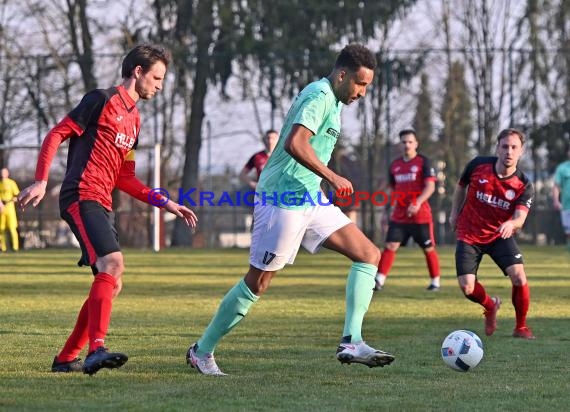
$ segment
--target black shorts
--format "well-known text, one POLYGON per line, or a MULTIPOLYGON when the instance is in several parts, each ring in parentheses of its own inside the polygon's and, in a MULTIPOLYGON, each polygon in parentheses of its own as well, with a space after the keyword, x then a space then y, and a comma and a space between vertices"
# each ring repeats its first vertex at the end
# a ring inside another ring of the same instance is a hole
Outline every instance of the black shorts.
POLYGON ((120 251, 117 231, 115 227, 114 217, 114 213, 103 208, 98 202, 92 201, 79 201, 72 204, 64 210, 61 211, 61 216, 68 224, 71 230, 79 242, 81 248, 82 254, 81 258, 78 263, 79 266, 90 266, 96 275, 97 269, 95 265, 97 258, 105 256, 111 253, 120 251))
POLYGON ((503 272, 507 277, 506 269, 515 264, 523 264, 522 255, 514 237, 505 239, 499 238, 488 244, 471 245, 462 241, 457 241, 455 255, 457 276, 472 274, 476 275, 481 261, 484 254, 488 254, 503 272))
POLYGON ((425 249, 434 246, 432 231, 432 226, 430 223, 420 224, 415 224, 401 223, 390 221, 388 232, 386 238, 386 242, 394 242, 402 244, 406 244, 411 236, 417 244, 423 249, 425 249))

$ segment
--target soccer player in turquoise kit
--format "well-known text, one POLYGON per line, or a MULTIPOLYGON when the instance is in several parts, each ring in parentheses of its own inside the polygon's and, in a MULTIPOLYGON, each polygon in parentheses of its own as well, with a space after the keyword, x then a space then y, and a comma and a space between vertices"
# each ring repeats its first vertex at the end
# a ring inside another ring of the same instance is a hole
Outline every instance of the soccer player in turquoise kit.
POLYGON ((336 206, 328 204, 320 190, 320 183, 323 178, 339 193, 348 194, 354 192, 351 182, 326 167, 340 132, 342 107, 364 96, 373 79, 376 62, 373 54, 364 45, 350 44, 341 51, 329 76, 310 84, 299 93, 286 116, 277 146, 264 169, 257 187, 258 202, 255 207, 249 271, 224 297, 216 313, 200 339, 190 347, 187 353, 187 363, 205 375, 224 375, 215 362, 214 351, 220 340, 245 317, 251 307, 268 288, 274 275, 287 264, 292 264, 300 245, 313 254, 323 247, 337 251, 353 261, 346 285, 346 311, 343 336, 336 353, 337 359, 342 363, 361 363, 371 367, 387 365, 395 359, 391 354, 370 347, 363 341, 361 330, 363 319, 372 297, 375 283, 376 265, 380 256, 379 250, 336 206))
POLYGON ((554 184, 552 190, 553 205, 555 209, 560 211, 562 225, 566 236, 567 248, 570 253, 570 147, 567 151, 568 159, 557 166, 554 176, 554 184))

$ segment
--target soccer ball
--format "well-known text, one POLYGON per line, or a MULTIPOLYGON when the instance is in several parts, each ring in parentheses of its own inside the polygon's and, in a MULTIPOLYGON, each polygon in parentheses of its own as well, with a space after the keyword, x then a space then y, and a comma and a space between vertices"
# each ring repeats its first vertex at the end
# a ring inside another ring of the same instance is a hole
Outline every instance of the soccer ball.
POLYGON ((456 330, 448 335, 444 340, 441 347, 441 352, 442 358, 446 365, 455 370, 465 372, 476 367, 482 359, 484 354, 482 341, 475 333, 465 330, 456 330))

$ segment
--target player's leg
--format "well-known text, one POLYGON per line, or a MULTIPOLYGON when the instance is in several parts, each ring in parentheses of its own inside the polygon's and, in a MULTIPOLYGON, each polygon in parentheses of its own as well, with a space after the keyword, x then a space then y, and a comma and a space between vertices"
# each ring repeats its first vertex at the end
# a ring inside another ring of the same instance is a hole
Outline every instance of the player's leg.
POLYGON ((481 248, 461 241, 457 241, 455 256, 456 264, 456 271, 459 285, 466 298, 484 307, 485 325, 485 333, 489 336, 493 334, 496 329, 496 315, 501 305, 501 301, 499 297, 490 297, 483 286, 478 280, 476 275, 484 252, 481 248))
POLYGON ((535 337, 526 323, 526 319, 530 304, 530 291, 526 276, 522 254, 517 244, 515 239, 512 237, 507 239, 499 239, 494 243, 494 247, 489 253, 491 257, 501 269, 505 275, 510 278, 512 285, 512 303, 515 309, 516 321, 515 327, 513 331, 513 336, 528 339, 535 339, 535 337))
POLYGON ((404 225, 391 221, 390 222, 385 242, 385 247, 381 254, 380 260, 378 266, 377 273, 375 277, 375 286, 374 290, 377 291, 381 290, 384 286, 387 277, 395 259, 396 253, 406 235, 404 225))
POLYGON ((570 210, 563 210, 562 209, 561 214, 562 225, 565 233, 567 250, 570 252, 570 210))
POLYGON ((8 209, 6 219, 7 217, 6 225, 8 230, 10 234, 11 246, 12 250, 16 252, 19 250, 19 236, 17 230, 18 225, 16 211, 13 202, 8 209))
POLYGON ((188 349, 186 357, 188 364, 204 374, 220 376, 225 375, 216 364, 214 357, 214 351, 221 339, 240 323, 262 294, 267 290, 274 275, 288 263, 292 263, 296 255, 307 224, 303 211, 296 211, 284 209, 269 205, 259 205, 254 212, 254 226, 250 251, 250 267, 248 272, 223 298, 216 313, 200 338, 188 349))
POLYGON ((19 251, 19 237, 18 232, 16 227, 10 227, 9 231, 10 235, 11 243, 12 250, 16 252, 19 251))
POLYGON ((0 213, 0 249, 3 253, 7 251, 6 238, 6 232, 7 220, 5 212, 1 212, 3 213, 0 213))
POLYGON ((317 251, 321 245, 329 249, 339 252, 353 261, 348 277, 346 287, 346 312, 342 339, 337 351, 337 359, 343 363, 361 363, 370 367, 383 366, 391 363, 395 359, 391 354, 372 348, 365 343, 362 337, 362 323, 372 298, 376 271, 380 252, 377 248, 337 207, 329 206, 320 207, 309 225, 303 241, 303 246, 313 253, 317 251))
POLYGON ((432 225, 431 223, 427 223, 423 224, 414 224, 411 230, 414 241, 423 249, 430 278, 430 283, 426 289, 430 291, 438 291, 440 287, 440 270, 439 257, 435 248, 432 225))
POLYGON ((58 354, 58 358, 69 358, 76 349, 85 345, 83 330, 87 329, 89 346, 88 355, 83 366, 83 371, 91 375, 95 373, 102 368, 114 368, 122 366, 128 359, 126 355, 119 353, 111 353, 104 347, 105 339, 110 322, 113 298, 119 293, 122 284, 121 277, 124 269, 123 258, 119 245, 117 232, 114 226, 114 217, 112 213, 106 210, 96 202, 85 201, 73 204, 62 212, 62 216, 66 221, 79 242, 82 249, 82 257, 79 264, 91 266, 95 275, 86 304, 86 310, 80 311, 76 325, 64 348, 70 348, 71 352, 58 354))

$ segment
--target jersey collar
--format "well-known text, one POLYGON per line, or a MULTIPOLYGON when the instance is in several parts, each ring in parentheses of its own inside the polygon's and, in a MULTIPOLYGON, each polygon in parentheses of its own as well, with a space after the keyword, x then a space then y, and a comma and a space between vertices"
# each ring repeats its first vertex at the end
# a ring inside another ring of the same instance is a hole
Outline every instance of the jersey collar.
POLYGON ((119 92, 121 98, 125 104, 128 110, 131 110, 135 105, 136 107, 136 103, 128 93, 122 84, 118 86, 116 86, 116 87, 119 92))

